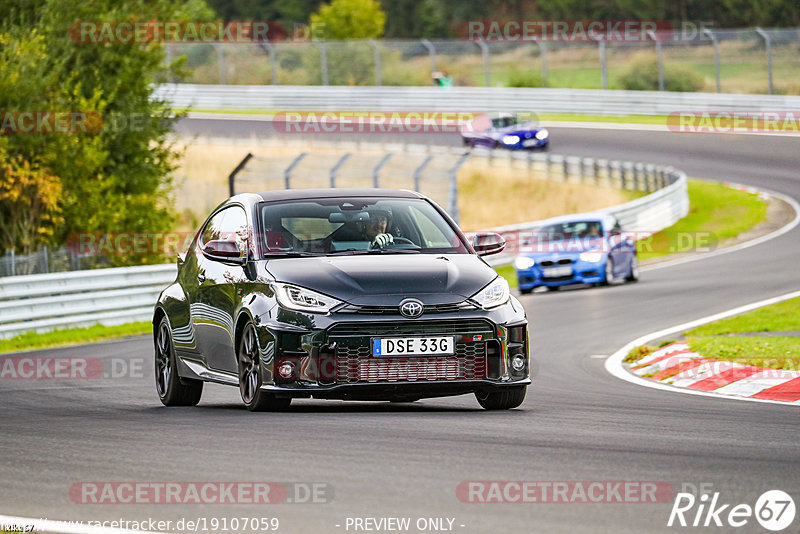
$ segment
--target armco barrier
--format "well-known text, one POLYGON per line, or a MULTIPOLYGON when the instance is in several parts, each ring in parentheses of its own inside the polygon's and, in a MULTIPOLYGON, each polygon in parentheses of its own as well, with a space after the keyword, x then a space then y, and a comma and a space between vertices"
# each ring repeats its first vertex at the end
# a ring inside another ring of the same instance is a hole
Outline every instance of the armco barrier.
POLYGON ((0 338, 7 338, 28 331, 47 331, 56 328, 67 328, 89 326, 96 324, 112 325, 151 319, 155 302, 160 291, 175 279, 177 270, 175 264, 89 270, 60 273, 4 277, 0 279, 0 338))
POLYGON ((521 111, 537 113, 582 113, 594 115, 666 115, 680 111, 800 111, 800 96, 697 93, 571 89, 457 87, 452 88, 424 87, 316 86, 297 86, 169 84, 156 87, 155 96, 167 100, 177 107, 211 110, 238 110, 401 111, 498 112, 521 111))
MULTIPOLYGON (((26 331, 43 331, 100 324, 109 325, 148 320, 152 317, 153 307, 159 292, 176 278, 176 265, 162 265, 90 270, 63 273, 0 277, 0 338, 8 338, 26 331)), ((654 232, 672 225, 688 212, 689 202, 685 175, 675 169, 637 163, 560 156, 551 154, 474 150, 472 156, 489 158, 496 163, 505 162, 509 165, 536 167, 550 180, 572 183, 603 184, 627 189, 647 191, 657 189, 653 193, 622 205, 602 210, 617 217, 624 229, 637 232, 654 232)), ((504 235, 509 242, 518 242, 520 233, 534 229, 542 222, 531 222, 492 229, 504 235)), ((505 254, 492 258, 492 265, 509 263, 514 255, 505 254)))

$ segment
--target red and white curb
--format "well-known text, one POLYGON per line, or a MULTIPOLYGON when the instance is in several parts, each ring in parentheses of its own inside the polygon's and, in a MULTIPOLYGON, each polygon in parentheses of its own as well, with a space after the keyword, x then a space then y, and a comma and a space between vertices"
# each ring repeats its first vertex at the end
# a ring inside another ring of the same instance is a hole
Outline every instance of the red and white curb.
POLYGON ((654 340, 677 334, 705 324, 794 298, 800 297, 800 290, 795 292, 756 302, 645 335, 630 342, 606 359, 604 363, 606 370, 617 378, 639 385, 660 390, 744 401, 793 405, 800 405, 800 396, 790 401, 794 391, 800 391, 800 372, 766 369, 709 359, 691 351, 686 343, 674 343, 658 350, 630 365, 623 362, 631 350, 654 340), (643 375, 653 376, 646 379, 643 375))
POLYGON ((677 387, 720 394, 794 404, 800 404, 800 371, 789 371, 756 367, 738 363, 707 358, 691 350, 685 342, 676 342, 659 349, 635 362, 626 365, 629 371, 638 376, 677 387))

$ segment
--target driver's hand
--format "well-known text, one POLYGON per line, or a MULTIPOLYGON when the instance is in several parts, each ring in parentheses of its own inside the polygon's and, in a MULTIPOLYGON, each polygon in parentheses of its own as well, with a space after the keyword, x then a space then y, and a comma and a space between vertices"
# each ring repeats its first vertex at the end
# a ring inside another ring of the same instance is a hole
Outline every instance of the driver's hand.
POLYGON ((386 233, 382 233, 377 235, 374 239, 372 245, 381 248, 385 248, 388 244, 393 243, 393 238, 391 234, 386 233))

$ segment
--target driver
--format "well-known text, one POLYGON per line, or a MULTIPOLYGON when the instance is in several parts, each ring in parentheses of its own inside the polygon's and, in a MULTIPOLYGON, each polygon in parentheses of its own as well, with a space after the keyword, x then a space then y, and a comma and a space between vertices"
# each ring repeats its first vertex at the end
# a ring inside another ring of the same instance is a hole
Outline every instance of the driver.
POLYGON ((384 248, 393 242, 393 236, 386 232, 387 227, 390 220, 391 214, 388 210, 380 209, 368 209, 369 216, 369 220, 365 222, 364 232, 366 239, 370 241, 373 247, 384 248))

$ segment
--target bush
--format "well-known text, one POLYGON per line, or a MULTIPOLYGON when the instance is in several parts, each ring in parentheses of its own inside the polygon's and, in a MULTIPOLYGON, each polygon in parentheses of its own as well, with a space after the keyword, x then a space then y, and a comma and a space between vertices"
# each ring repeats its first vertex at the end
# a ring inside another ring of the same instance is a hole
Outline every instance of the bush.
MULTIPOLYGON (((659 73, 657 57, 649 53, 638 53, 632 57, 629 63, 618 79, 618 84, 621 89, 632 90, 644 90, 657 91, 659 87, 659 73)), ((701 90, 704 85, 704 80, 702 76, 691 68, 683 65, 675 65, 664 62, 664 82, 666 91, 689 92, 695 92, 701 90)))
POLYGON ((532 70, 522 70, 512 69, 509 74, 508 83, 508 87, 544 87, 544 82, 542 77, 539 72, 532 70))

